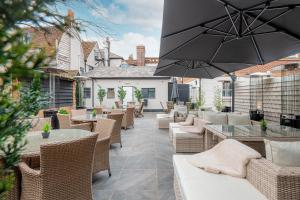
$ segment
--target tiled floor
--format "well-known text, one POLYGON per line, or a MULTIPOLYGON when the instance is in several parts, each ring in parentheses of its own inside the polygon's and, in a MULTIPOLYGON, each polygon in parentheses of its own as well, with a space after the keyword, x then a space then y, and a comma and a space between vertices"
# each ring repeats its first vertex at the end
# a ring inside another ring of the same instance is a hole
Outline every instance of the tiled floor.
POLYGON ((121 149, 119 145, 114 145, 110 152, 110 158, 112 171, 112 175, 110 178, 107 172, 98 173, 93 179, 93 185, 94 199, 97 200, 175 200, 173 188, 173 175, 172 158, 173 150, 168 135, 168 130, 159 130, 155 123, 155 114, 146 113, 144 118, 135 119, 135 127, 122 132, 123 147, 121 149))

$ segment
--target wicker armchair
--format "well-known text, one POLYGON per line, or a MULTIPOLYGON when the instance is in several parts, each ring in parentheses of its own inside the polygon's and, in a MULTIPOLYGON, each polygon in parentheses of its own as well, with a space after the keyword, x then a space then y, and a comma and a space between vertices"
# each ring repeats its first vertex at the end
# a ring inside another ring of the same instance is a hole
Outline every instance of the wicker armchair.
POLYGON ((32 127, 31 127, 29 131, 42 131, 43 128, 46 123, 51 124, 51 118, 33 118, 31 122, 32 127))
POLYGON ((110 119, 112 119, 116 121, 112 134, 110 140, 110 144, 120 143, 121 148, 122 147, 121 134, 121 130, 122 122, 124 114, 122 113, 116 113, 114 114, 108 114, 107 118, 110 119))
POLYGON ((101 107, 95 107, 94 109, 96 110, 96 114, 103 114, 103 108, 101 107))
POLYGON ((71 116, 85 115, 87 112, 87 110, 85 109, 81 109, 75 110, 77 109, 72 109, 71 112, 71 116))
POLYGON ((128 107, 126 110, 124 117, 123 116, 122 126, 125 130, 129 127, 134 127, 134 108, 132 107, 128 107))
POLYGON ((123 108, 122 107, 122 102, 120 101, 115 101, 115 105, 117 109, 123 108))
POLYGON ((71 124, 71 120, 70 118, 71 118, 70 114, 61 114, 57 113, 57 117, 59 122, 60 129, 80 129, 84 130, 91 131, 91 124, 89 123, 71 124))
POLYGON ((300 200, 300 167, 280 167, 265 159, 254 159, 250 161, 247 167, 247 177, 246 175, 247 180, 263 194, 270 200, 300 200))
POLYGON ((134 113, 135 117, 144 117, 143 112, 144 102, 142 102, 138 107, 138 108, 134 110, 134 113))
POLYGON ((94 159, 93 170, 93 174, 95 174, 101 171, 108 170, 109 176, 111 176, 111 173, 109 159, 110 140, 115 124, 115 120, 109 119, 100 119, 102 120, 98 120, 95 129, 95 133, 98 134, 98 138, 95 149, 94 159))
POLYGON ((41 163, 40 170, 35 170, 31 168, 25 163, 20 163, 19 165, 22 175, 22 187, 21 200, 60 200, 64 199, 81 200, 83 199, 88 200, 92 200, 92 169, 95 146, 97 138, 96 133, 90 136, 79 140, 62 143, 55 143, 43 145, 41 147, 41 163))

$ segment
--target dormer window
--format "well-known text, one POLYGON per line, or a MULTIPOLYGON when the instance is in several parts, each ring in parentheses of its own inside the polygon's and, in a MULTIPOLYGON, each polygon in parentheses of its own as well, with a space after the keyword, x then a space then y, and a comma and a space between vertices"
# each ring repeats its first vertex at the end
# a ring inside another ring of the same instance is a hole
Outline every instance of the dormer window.
POLYGON ((94 50, 94 52, 95 60, 98 61, 101 59, 100 55, 100 51, 98 50, 94 50))

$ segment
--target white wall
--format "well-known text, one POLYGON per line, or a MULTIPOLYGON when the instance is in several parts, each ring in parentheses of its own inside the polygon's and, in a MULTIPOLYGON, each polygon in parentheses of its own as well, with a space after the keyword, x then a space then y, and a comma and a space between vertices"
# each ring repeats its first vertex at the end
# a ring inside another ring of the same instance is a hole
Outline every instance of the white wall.
MULTIPOLYGON (((155 99, 148 99, 148 106, 144 108, 147 109, 161 109, 160 101, 165 102, 168 100, 168 83, 169 79, 154 79, 146 80, 148 79, 138 80, 127 80, 123 79, 117 80, 113 80, 105 79, 107 80, 100 79, 96 79, 98 80, 94 80, 94 84, 95 88, 94 93, 94 102, 96 107, 101 105, 100 104, 97 96, 98 86, 99 85, 107 90, 107 88, 115 88, 115 99, 107 99, 107 95, 105 98, 103 104, 104 107, 110 108, 115 105, 115 101, 119 100, 118 99, 117 90, 118 92, 118 87, 123 86, 133 86, 139 88, 137 89, 146 88, 155 88, 155 99)), ((88 107, 92 107, 92 97, 89 99, 85 99, 86 106, 88 107)), ((84 87, 88 87, 92 88, 92 80, 87 80, 84 87)))
POLYGON ((58 68, 68 70, 80 70, 80 66, 84 68, 84 61, 83 50, 81 45, 81 41, 80 37, 77 32, 74 29, 69 32, 73 35, 72 36, 64 32, 60 41, 58 41, 57 54, 57 58, 58 68))
POLYGON ((110 59, 110 66, 115 67, 119 67, 122 63, 122 59, 110 59))
POLYGON ((98 44, 97 46, 96 44, 87 58, 86 63, 86 72, 90 71, 89 70, 89 66, 91 66, 95 68, 95 67, 99 67, 100 66, 100 62, 97 62, 95 59, 95 53, 94 55, 95 50, 98 51, 100 51, 99 48, 98 44))

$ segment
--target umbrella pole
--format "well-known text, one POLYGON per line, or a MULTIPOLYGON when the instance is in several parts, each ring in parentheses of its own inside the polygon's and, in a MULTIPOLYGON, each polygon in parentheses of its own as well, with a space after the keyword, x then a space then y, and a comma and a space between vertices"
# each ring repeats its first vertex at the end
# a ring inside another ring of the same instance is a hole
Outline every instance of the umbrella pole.
POLYGON ((235 87, 236 75, 232 74, 229 74, 230 77, 232 81, 232 99, 231 100, 232 104, 231 108, 231 112, 234 112, 235 108, 234 105, 235 107, 235 87))

